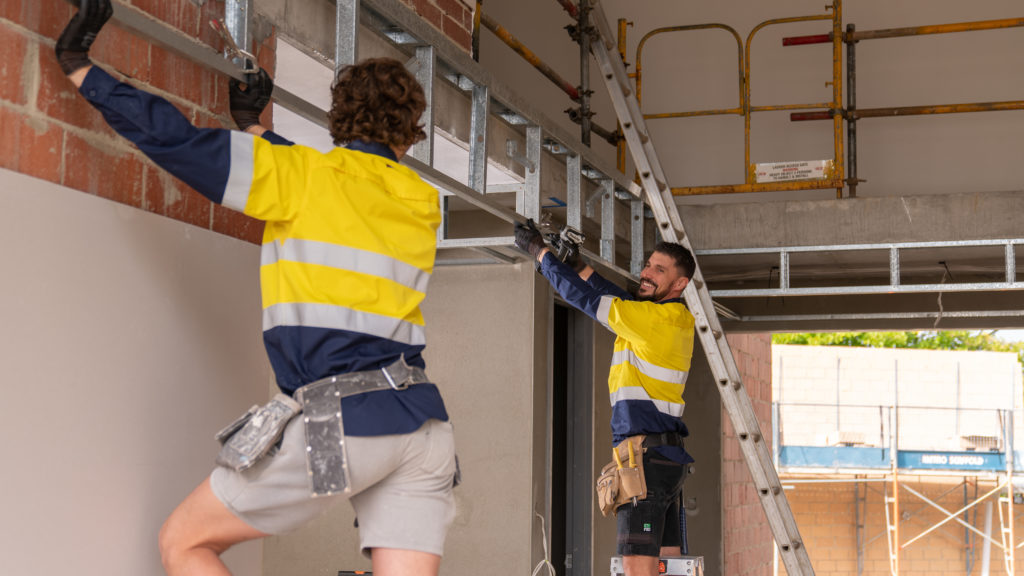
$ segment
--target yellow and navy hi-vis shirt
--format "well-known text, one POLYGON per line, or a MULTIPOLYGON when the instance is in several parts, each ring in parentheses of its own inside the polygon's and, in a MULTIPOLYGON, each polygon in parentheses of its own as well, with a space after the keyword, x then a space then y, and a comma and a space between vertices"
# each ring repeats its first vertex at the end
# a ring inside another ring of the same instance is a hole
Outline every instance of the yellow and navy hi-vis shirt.
MULTIPOLYGON (((421 353, 425 346, 424 320, 420 308, 433 268, 440 217, 438 192, 397 161, 393 152, 382 144, 359 142, 325 153, 293 144, 269 131, 262 139, 238 131, 196 128, 165 100, 122 83, 94 66, 79 89, 118 133, 135 143, 148 157, 210 199, 265 222, 260 271, 265 345, 280 388, 290 393, 305 384, 331 375, 382 368, 403 357, 411 365, 425 367, 421 353)), ((449 419, 439 392, 434 384, 421 384, 400 392, 388 390, 348 397, 342 403, 346 433, 359 436, 414 432, 428 418, 449 419)))
MULTIPOLYGON (((612 415, 611 424, 614 442, 619 442, 633 435, 674 432, 686 437, 689 433, 682 419, 684 405, 683 394, 691 362, 694 339, 694 318, 681 299, 657 302, 636 300, 624 290, 594 273, 585 281, 549 252, 542 260, 541 271, 565 300, 616 334, 608 381, 612 415)), ((659 451, 680 461, 688 461, 689 457, 682 453, 672 454, 672 447, 660 447, 659 451)))

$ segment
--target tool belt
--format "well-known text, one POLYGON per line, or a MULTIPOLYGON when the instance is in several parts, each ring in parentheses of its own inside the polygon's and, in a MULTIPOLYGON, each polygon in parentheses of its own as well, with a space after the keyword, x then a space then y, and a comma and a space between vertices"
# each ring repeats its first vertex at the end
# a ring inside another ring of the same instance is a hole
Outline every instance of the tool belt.
POLYGON ((685 448, 684 438, 678 433, 672 432, 667 432, 659 434, 644 436, 643 447, 674 446, 681 448, 685 448))
POLYGON ((647 487, 643 464, 643 455, 647 449, 659 446, 677 446, 683 449, 684 443, 682 436, 673 432, 659 434, 632 436, 621 442, 613 449, 613 461, 604 466, 596 484, 598 504, 603 516, 607 516, 621 506, 630 502, 635 506, 638 501, 647 498, 647 487))
POLYGON ((249 411, 218 433, 217 438, 223 445, 216 462, 238 471, 247 469, 272 452, 279 442, 289 421, 302 411, 305 427, 307 465, 312 496, 321 496, 350 491, 349 474, 344 441, 344 429, 342 420, 341 399, 353 395, 382 390, 403 390, 413 385, 428 382, 424 369, 407 365, 403 357, 390 365, 380 369, 342 374, 325 378, 303 386, 294 392, 294 399, 279 393, 264 407, 253 406, 249 411))
POLYGON ((598 504, 603 516, 606 516, 622 505, 632 501, 635 506, 637 501, 647 498, 647 488, 642 459, 645 449, 643 445, 644 435, 638 435, 626 439, 612 449, 613 461, 604 466, 596 484, 598 504))

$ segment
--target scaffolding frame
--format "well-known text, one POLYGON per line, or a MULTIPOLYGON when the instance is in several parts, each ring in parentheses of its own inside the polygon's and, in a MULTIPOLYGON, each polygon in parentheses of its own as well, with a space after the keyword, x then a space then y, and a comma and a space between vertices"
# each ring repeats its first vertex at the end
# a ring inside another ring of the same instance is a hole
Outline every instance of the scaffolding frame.
MULTIPOLYGON (((842 0, 835 0, 825 8, 832 14, 790 17, 767 20, 754 27, 742 45, 739 34, 731 27, 718 23, 660 27, 645 34, 639 42, 635 56, 636 71, 630 75, 635 81, 638 100, 642 92, 642 53, 645 43, 654 36, 667 33, 720 29, 730 33, 736 40, 738 48, 739 76, 739 103, 735 107, 709 110, 644 113, 645 120, 726 115, 740 115, 744 117, 744 168, 745 180, 743 184, 681 187, 672 187, 673 194, 682 196, 712 194, 828 189, 836 188, 836 198, 842 198, 845 185, 849 197, 855 197, 859 180, 857 172, 857 120, 867 118, 889 118, 898 116, 1024 110, 1024 100, 858 109, 856 101, 856 45, 859 41, 1024 27, 1024 18, 1014 18, 864 31, 857 31, 854 24, 848 24, 844 34, 842 26, 842 0), (799 46, 815 44, 831 44, 832 54, 831 85, 833 89, 833 101, 826 103, 804 103, 754 106, 751 102, 750 72, 752 40, 758 32, 768 26, 830 19, 832 28, 829 33, 783 38, 783 46, 799 46), (833 123, 834 156, 831 167, 822 179, 759 183, 755 180, 755 165, 750 162, 750 124, 752 112, 803 110, 789 114, 791 121, 829 120, 833 123), (846 106, 843 105, 842 46, 846 46, 846 106), (843 119, 847 124, 845 165, 843 154, 843 119)), ((620 26, 620 40, 624 42, 625 28, 620 26)))
POLYGON ((745 180, 743 184, 685 187, 671 187, 672 193, 681 196, 711 194, 801 190, 836 189, 837 198, 842 197, 843 181, 843 143, 841 135, 842 124, 839 116, 834 117, 834 157, 829 168, 821 179, 762 183, 756 182, 755 167, 750 161, 751 119, 754 112, 814 109, 837 109, 841 107, 842 79, 841 40, 833 40, 832 101, 821 103, 803 103, 755 106, 751 104, 751 89, 750 74, 752 42, 757 33, 768 26, 827 20, 831 22, 834 31, 841 30, 842 14, 842 0, 834 0, 831 5, 825 5, 832 14, 802 16, 772 19, 758 24, 748 35, 745 43, 741 43, 740 35, 732 27, 720 23, 680 26, 661 27, 645 34, 638 44, 635 61, 637 70, 630 75, 635 81, 638 101, 642 94, 642 56, 644 45, 654 36, 669 33, 716 29, 724 30, 732 35, 737 42, 739 69, 739 105, 731 108, 682 112, 644 113, 644 119, 663 119, 726 115, 741 115, 744 119, 744 170, 745 180))
MULTIPOLYGON (((900 576, 900 552, 951 522, 955 522, 965 529, 965 540, 973 535, 1002 550, 1004 567, 1007 574, 1014 575, 1016 550, 1024 546, 1024 539, 1017 543, 1015 534, 1014 471, 1013 410, 997 410, 1001 424, 1001 444, 1006 466, 999 472, 944 469, 926 470, 914 468, 912 472, 899 466, 899 405, 889 406, 877 406, 888 409, 888 437, 884 443, 889 445, 889 463, 887 469, 850 469, 853 478, 805 479, 783 479, 783 485, 819 483, 846 483, 865 484, 870 482, 883 483, 882 492, 888 557, 892 576, 900 576), (946 492, 947 495, 964 484, 964 505, 952 512, 910 485, 910 480, 903 477, 936 477, 976 478, 976 482, 984 476, 993 480, 993 487, 979 496, 976 492, 972 499, 967 497, 965 480, 946 492), (939 511, 943 516, 912 537, 905 538, 901 529, 901 522, 908 502, 901 493, 909 494, 926 505, 939 511), (960 516, 993 499, 997 503, 999 518, 999 536, 998 540, 976 528, 960 516), (882 475, 869 478, 864 475, 882 475)), ((773 423, 778 431, 773 436, 773 452, 776 456, 776 466, 781 468, 779 458, 783 444, 781 430, 781 402, 773 402, 773 423)), ((854 501, 858 554, 858 575, 862 571, 863 522, 860 516, 860 493, 858 488, 854 501)), ((800 467, 787 470, 794 474, 816 474, 812 468, 800 467)), ((829 475, 843 475, 841 468, 828 468, 829 475)), ((848 408, 872 408, 875 406, 843 405, 848 408)), ((801 406, 819 406, 816 404, 787 404, 801 406)))

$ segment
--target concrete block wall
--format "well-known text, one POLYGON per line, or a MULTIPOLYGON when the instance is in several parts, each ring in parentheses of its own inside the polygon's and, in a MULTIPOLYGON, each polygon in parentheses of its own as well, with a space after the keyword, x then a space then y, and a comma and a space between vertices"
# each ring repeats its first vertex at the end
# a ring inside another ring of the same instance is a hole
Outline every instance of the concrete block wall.
MULTIPOLYGON (((856 563, 856 542, 853 518, 853 485, 845 485, 825 490, 816 485, 798 485, 795 489, 785 491, 814 567, 816 574, 857 574, 856 563)), ((876 552, 883 561, 886 557, 884 537, 874 543, 881 543, 881 549, 876 552)), ((878 569, 889 569, 880 563, 878 569)))
MULTIPOLYGON (((262 224, 234 211, 216 206, 155 166, 134 147, 107 127, 100 114, 79 96, 56 63, 53 44, 76 9, 63 1, 31 2, 7 1, 0 3, 0 48, 6 56, 0 68, 0 128, 5 136, 0 142, 0 166, 78 190, 254 243, 261 241, 262 224)), ((167 98, 196 125, 203 127, 234 127, 228 114, 227 79, 111 24, 106 26, 91 49, 92 61, 122 79, 167 98)), ((221 43, 207 23, 210 19, 223 17, 224 1, 208 1, 200 7, 188 0, 134 0, 131 5, 189 37, 218 49, 221 43)), ((257 38, 256 52, 260 65, 273 72, 275 38, 272 30, 265 30, 257 38)))
MULTIPOLYGON (((722 422, 722 448, 723 556, 724 564, 722 574, 741 576, 769 576, 772 570, 773 544, 772 535, 729 417, 723 407, 722 422)), ((771 343, 769 334, 743 334, 727 336, 735 360, 761 426, 764 438, 771 438, 771 343)))

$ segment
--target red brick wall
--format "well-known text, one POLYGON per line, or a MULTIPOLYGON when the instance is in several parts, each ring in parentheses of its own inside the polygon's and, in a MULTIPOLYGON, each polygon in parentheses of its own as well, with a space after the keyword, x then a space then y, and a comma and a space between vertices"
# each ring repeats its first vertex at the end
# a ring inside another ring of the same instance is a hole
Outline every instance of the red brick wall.
MULTIPOLYGON (((0 99, 0 166, 258 244, 262 236, 262 223, 213 204, 155 166, 133 146, 108 128, 99 113, 81 98, 57 65, 53 50, 54 42, 76 9, 61 1, 36 2, 4 0, 0 5, 0 99)), ((227 79, 109 23, 102 31, 92 49, 92 60, 124 80, 167 97, 195 124, 205 127, 234 127, 228 115, 227 79)), ((133 5, 190 37, 220 49, 219 41, 206 22, 223 15, 223 0, 210 0, 200 8, 188 0, 133 0, 133 5)), ((261 65, 273 71, 276 40, 271 33, 259 45, 256 52, 261 65)))
MULTIPOLYGON (((99 113, 83 100, 58 67, 53 51, 54 42, 75 10, 61 0, 31 1, 3 0, 0 4, 0 106, 0 166, 255 243, 261 242, 262 223, 211 203, 144 157, 135 147, 109 130, 99 113)), ((234 127, 228 115, 226 78, 109 23, 99 36, 91 52, 94 61, 124 80, 169 98, 194 124, 204 127, 234 127)), ((188 36, 219 49, 220 41, 207 23, 210 19, 223 17, 224 0, 208 0, 201 8, 189 0, 132 0, 130 4, 188 36)), ((460 0, 405 0, 417 13, 468 52, 471 42, 472 8, 460 0)), ((259 40, 256 53, 262 67, 274 72, 276 39, 272 32, 259 40)))
MULTIPOLYGON (((404 0, 402 1, 414 9, 416 13, 433 26, 442 32, 460 47, 467 51, 471 50, 471 40, 473 16, 473 7, 461 0, 404 0)), ((472 6, 475 6, 475 2, 471 2, 472 6)))
MULTIPOLYGON (((772 573, 773 539, 728 413, 723 409, 722 419, 723 439, 722 483, 723 513, 723 550, 724 568, 722 573, 731 576, 768 576, 772 573)), ((771 343, 769 334, 740 334, 727 337, 741 377, 760 423, 764 438, 771 439, 771 343)))

